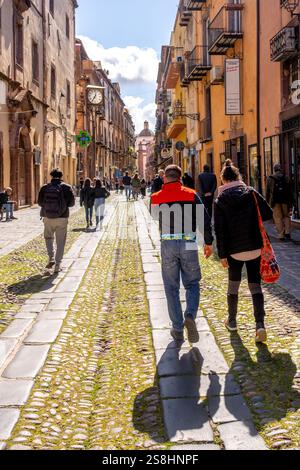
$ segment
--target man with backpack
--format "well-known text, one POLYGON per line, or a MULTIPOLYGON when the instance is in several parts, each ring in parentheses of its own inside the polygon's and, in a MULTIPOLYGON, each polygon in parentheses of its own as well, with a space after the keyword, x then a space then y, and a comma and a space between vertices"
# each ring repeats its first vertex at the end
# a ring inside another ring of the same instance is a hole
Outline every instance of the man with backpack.
POLYGON ((59 169, 55 169, 50 174, 52 178, 51 183, 46 185, 41 188, 38 199, 38 203, 41 208, 41 215, 44 219, 44 235, 49 258, 49 262, 45 269, 50 269, 55 266, 54 273, 59 273, 61 270, 61 262, 63 258, 66 240, 69 215, 69 208, 75 206, 75 198, 71 186, 70 186, 62 182, 63 174, 59 169), (54 257, 54 237, 55 235, 57 249, 56 254, 54 257))
POLYGON ((288 177, 283 172, 280 164, 276 164, 274 167, 274 174, 268 178, 266 199, 270 206, 272 207, 274 220, 280 241, 291 240, 291 216, 293 205, 293 196, 291 183, 288 177))

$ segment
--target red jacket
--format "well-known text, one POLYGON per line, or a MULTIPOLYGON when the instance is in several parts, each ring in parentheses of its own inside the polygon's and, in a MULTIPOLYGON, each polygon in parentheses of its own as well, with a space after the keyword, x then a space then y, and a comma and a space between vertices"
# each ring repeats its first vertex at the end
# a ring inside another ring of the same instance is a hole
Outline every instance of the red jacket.
POLYGON ((176 236, 184 235, 189 236, 193 233, 195 239, 197 230, 203 225, 204 231, 203 235, 206 244, 210 246, 213 242, 211 219, 207 211, 204 208, 204 224, 201 224, 201 221, 197 220, 197 206, 203 203, 195 190, 185 187, 179 182, 168 183, 163 186, 162 190, 152 195, 151 200, 151 212, 154 218, 159 220, 160 224, 160 229, 162 236, 167 236, 168 234, 176 236), (174 217, 175 212, 169 211, 168 220, 163 220, 162 213, 162 206, 166 205, 171 208, 176 206, 181 209, 180 220, 175 220, 176 214, 174 217), (185 211, 186 207, 191 205, 191 209, 185 211), (184 226, 188 223, 188 228, 184 226))

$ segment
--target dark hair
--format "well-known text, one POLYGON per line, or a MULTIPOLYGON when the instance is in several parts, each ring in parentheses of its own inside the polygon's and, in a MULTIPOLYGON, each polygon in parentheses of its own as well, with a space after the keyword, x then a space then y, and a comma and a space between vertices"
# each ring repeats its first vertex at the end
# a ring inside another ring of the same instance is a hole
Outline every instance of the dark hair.
POLYGON ((221 177, 223 181, 232 182, 243 180, 242 179, 239 169, 233 164, 232 160, 228 159, 227 159, 224 165, 223 169, 221 173, 221 177))
POLYGON ((50 176, 55 179, 61 179, 63 176, 63 172, 59 169, 55 169, 51 171, 50 176))
POLYGON ((89 178, 87 178, 84 183, 84 187, 86 188, 91 187, 91 179, 89 178))
POLYGON ((95 188, 101 188, 102 187, 102 183, 100 179, 96 179, 95 188))
POLYGON ((166 178, 179 179, 182 177, 182 170, 179 166, 175 165, 169 165, 166 169, 165 174, 166 178))
POLYGON ((204 172, 210 172, 210 168, 209 165, 206 164, 206 166, 205 164, 203 168, 204 172))

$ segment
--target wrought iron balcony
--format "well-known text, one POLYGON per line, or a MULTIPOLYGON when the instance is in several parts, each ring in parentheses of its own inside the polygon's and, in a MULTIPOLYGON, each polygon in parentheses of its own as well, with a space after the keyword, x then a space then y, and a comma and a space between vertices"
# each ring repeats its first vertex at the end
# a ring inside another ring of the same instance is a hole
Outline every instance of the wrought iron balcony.
POLYGON ((200 121, 200 142, 204 143, 212 140, 212 132, 211 117, 209 116, 200 121))
POLYGON ((166 89, 174 89, 176 86, 178 81, 181 76, 183 67, 184 67, 183 48, 170 47, 165 69, 165 80, 164 85, 166 89))
POLYGON ((242 18, 242 11, 244 7, 242 4, 225 4, 220 10, 216 16, 211 22, 208 29, 209 33, 209 53, 212 55, 225 55, 228 49, 233 47, 236 40, 243 37, 242 18))
POLYGON ((188 10, 187 6, 189 2, 189 0, 181 0, 179 7, 179 25, 183 27, 184 27, 188 26, 189 22, 192 17, 192 12, 188 10))
POLYGON ((207 0, 188 0, 187 3, 187 9, 190 11, 198 11, 202 10, 203 7, 207 0))
POLYGON ((206 75, 208 71, 212 68, 211 63, 210 55, 208 53, 208 46, 196 46, 186 57, 186 64, 185 68, 186 78, 189 82, 194 81, 201 81, 206 75))
POLYGON ((297 35, 298 37, 297 31, 295 27, 285 27, 280 31, 272 38, 270 42, 271 54, 271 61, 276 62, 284 61, 298 54, 298 40, 297 35))

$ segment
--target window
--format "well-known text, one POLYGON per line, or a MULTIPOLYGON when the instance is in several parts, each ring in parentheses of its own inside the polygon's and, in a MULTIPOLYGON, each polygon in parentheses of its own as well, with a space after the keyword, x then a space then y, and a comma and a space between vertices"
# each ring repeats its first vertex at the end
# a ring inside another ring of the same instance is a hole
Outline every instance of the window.
POLYGON ((54 0, 49 0, 49 10, 52 16, 54 17, 54 0))
POLYGON ((21 67, 23 67, 24 59, 24 39, 23 22, 22 18, 18 15, 16 21, 15 43, 15 54, 16 64, 21 67))
POLYGON ((281 136, 278 135, 270 137, 264 139, 264 147, 265 169, 265 174, 266 178, 273 174, 273 169, 275 164, 280 163, 280 137, 281 136))
POLYGON ((67 79, 67 98, 66 96, 67 104, 67 105, 68 110, 71 106, 71 85, 69 81, 67 79))
POLYGON ((38 44, 33 39, 32 44, 32 78, 34 82, 38 83, 39 81, 39 55, 38 44))
POLYGON ((70 38, 70 21, 68 15, 66 15, 66 34, 67 38, 70 38))
POLYGON ((55 66, 52 65, 51 68, 51 97, 55 99, 56 97, 56 71, 55 66))

